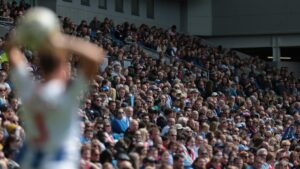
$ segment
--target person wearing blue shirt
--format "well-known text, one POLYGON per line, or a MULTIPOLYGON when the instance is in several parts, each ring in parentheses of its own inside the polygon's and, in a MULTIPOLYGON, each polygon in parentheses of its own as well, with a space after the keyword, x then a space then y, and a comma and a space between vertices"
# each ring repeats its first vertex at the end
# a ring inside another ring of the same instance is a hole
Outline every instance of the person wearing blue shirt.
POLYGON ((113 132, 115 133, 122 134, 120 133, 125 133, 125 132, 129 126, 129 119, 125 114, 123 109, 122 108, 118 110, 115 117, 113 117, 111 124, 113 132))
POLYGON ((296 121, 293 126, 290 126, 285 129, 282 135, 282 140, 290 140, 297 141, 297 143, 300 139, 300 121, 296 121))
POLYGON ((81 135, 80 140, 81 144, 86 144, 90 143, 93 136, 93 130, 89 129, 87 129, 84 131, 84 135, 81 135))

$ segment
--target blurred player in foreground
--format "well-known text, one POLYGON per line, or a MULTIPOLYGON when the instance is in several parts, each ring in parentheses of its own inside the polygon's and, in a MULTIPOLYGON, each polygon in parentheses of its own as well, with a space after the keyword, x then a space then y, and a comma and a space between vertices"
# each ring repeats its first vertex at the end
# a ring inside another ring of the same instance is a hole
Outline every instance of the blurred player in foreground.
POLYGON ((80 133, 79 124, 79 117, 77 117, 78 105, 76 97, 87 87, 88 80, 96 74, 98 66, 101 62, 104 56, 103 50, 95 45, 77 38, 64 35, 60 31, 51 30, 43 34, 43 30, 54 25, 48 25, 51 19, 41 18, 45 14, 49 15, 49 10, 45 9, 38 9, 39 13, 35 13, 34 17, 41 17, 32 19, 25 15, 25 21, 19 27, 23 27, 21 31, 17 26, 16 35, 13 35, 7 45, 7 51, 9 55, 9 62, 12 67, 11 76, 17 91, 17 94, 21 99, 23 103, 24 115, 22 119, 26 133, 26 138, 24 144, 16 158, 22 169, 75 169, 79 168, 80 157, 79 152, 80 146, 77 141, 80 133), (28 45, 34 47, 37 52, 37 56, 39 61, 38 65, 42 73, 43 80, 39 82, 33 81, 30 74, 27 70, 28 65, 25 58, 20 50, 20 46, 25 46, 28 45), (70 85, 68 85, 69 78, 67 73, 69 68, 68 57, 70 53, 76 54, 80 59, 80 64, 77 77, 70 85), (30 32, 24 32, 24 25, 30 32), (44 39, 33 39, 45 37, 44 39), (34 36, 40 33, 40 35, 34 36))

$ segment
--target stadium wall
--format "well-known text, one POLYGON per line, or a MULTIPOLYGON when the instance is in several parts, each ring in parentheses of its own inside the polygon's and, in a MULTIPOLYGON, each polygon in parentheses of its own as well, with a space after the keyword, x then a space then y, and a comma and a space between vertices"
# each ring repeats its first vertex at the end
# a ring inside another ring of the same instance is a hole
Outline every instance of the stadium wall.
POLYGON ((300 33, 300 23, 298 20, 300 16, 300 12, 299 8, 300 4, 300 1, 296 0, 253 0, 249 1, 233 0, 213 0, 212 2, 213 27, 213 36, 226 35, 235 35, 254 34, 252 35, 264 34, 300 33))
POLYGON ((212 12, 212 1, 210 0, 187 0, 187 19, 186 17, 187 23, 187 25, 188 29, 184 32, 188 32, 189 34, 196 35, 200 35, 211 36, 212 34, 212 25, 213 21, 212 12))
MULTIPOLYGON (((272 56, 274 56, 273 60, 274 62, 278 61, 278 67, 288 67, 290 71, 292 71, 295 73, 296 77, 300 78, 300 73, 299 69, 300 65, 300 62, 283 61, 279 61, 279 58, 282 57, 281 51, 280 48, 283 47, 299 47, 300 45, 300 35, 294 34, 290 34, 292 35, 262 35, 236 36, 214 37, 207 37, 207 40, 211 43, 215 45, 221 45, 226 48, 253 48, 268 47, 272 48, 272 56)), ((300 59, 295 59, 295 57, 299 58, 300 56, 296 55, 292 56, 291 56, 294 60, 298 60, 300 59)))
POLYGON ((44 0, 40 0, 35 3, 39 6, 44 6, 49 8, 53 10, 54 11, 56 11, 57 7, 56 2, 56 0, 51 1, 47 0, 42 1, 44 0))
POLYGON ((171 1, 167 0, 154 0, 154 18, 152 19, 147 17, 147 0, 139 0, 139 16, 132 15, 131 10, 131 0, 124 0, 123 13, 115 11, 115 0, 107 0, 107 9, 100 9, 98 6, 98 0, 90 0, 90 6, 81 5, 81 0, 72 0, 72 2, 68 2, 61 0, 56 0, 56 12, 60 15, 69 17, 78 24, 81 20, 89 18, 91 20, 95 16, 102 20, 106 17, 112 19, 117 24, 126 21, 137 24, 147 23, 149 25, 154 25, 163 27, 168 28, 173 25, 180 26, 180 0, 174 0, 171 1))

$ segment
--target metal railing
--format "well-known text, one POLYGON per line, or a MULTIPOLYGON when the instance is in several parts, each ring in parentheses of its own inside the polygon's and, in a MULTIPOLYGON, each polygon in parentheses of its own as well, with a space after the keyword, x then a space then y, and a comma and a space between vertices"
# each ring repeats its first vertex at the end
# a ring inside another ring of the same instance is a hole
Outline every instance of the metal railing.
MULTIPOLYGON (((229 49, 232 51, 236 53, 240 58, 245 59, 252 57, 251 56, 236 50, 233 50, 229 49)), ((212 47, 216 47, 219 46, 215 44, 202 38, 198 36, 192 36, 194 37, 202 39, 208 46, 212 47)))
POLYGON ((0 25, 11 27, 14 25, 14 19, 7 17, 0 16, 0 25))

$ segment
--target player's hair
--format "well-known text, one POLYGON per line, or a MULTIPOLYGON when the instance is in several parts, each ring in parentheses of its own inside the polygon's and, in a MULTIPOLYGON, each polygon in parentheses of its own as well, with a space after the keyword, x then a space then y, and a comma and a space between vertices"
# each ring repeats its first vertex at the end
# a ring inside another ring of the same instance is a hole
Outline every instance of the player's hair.
POLYGON ((48 51, 50 50, 45 50, 38 53, 39 61, 38 65, 39 65, 41 70, 43 74, 49 74, 54 72, 61 64, 61 63, 65 61, 65 57, 63 55, 64 52, 62 50, 48 51))
POLYGON ((44 74, 52 73, 59 65, 60 64, 57 59, 50 54, 42 54, 42 56, 40 56, 39 61, 39 65, 41 69, 44 74))

